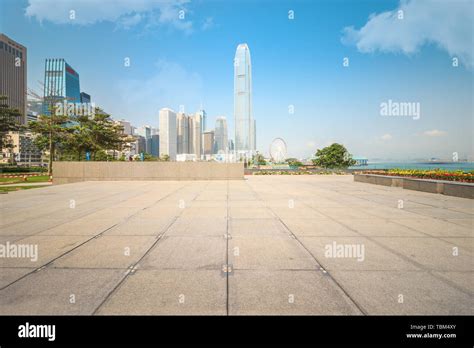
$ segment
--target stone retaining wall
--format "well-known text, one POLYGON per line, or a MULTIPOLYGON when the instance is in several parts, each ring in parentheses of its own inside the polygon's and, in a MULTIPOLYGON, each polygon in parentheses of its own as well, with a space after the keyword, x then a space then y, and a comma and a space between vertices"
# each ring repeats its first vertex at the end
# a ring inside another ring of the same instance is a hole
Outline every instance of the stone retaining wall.
POLYGON ((85 181, 117 181, 140 180, 211 180, 244 179, 244 167, 243 163, 190 162, 91 162, 72 162, 53 162, 53 184, 61 184, 85 181))
POLYGON ((471 183, 455 182, 436 180, 429 180, 410 178, 405 177, 387 176, 371 174, 354 174, 354 181, 395 187, 432 193, 437 193, 452 196, 474 199, 474 184, 471 183))

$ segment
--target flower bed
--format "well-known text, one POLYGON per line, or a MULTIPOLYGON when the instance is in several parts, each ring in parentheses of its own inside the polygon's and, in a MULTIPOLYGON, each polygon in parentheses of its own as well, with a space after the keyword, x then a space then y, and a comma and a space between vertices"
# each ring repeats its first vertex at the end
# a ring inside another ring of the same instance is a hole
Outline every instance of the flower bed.
POLYGON ((28 177, 43 176, 46 174, 44 173, 5 173, 7 174, 0 173, 0 178, 9 178, 28 177))
POLYGON ((410 177, 413 178, 435 180, 441 180, 463 182, 474 183, 474 171, 467 172, 461 171, 449 171, 437 169, 435 170, 428 170, 406 169, 391 169, 387 170, 371 170, 360 172, 360 174, 372 174, 390 176, 410 177))
POLYGON ((341 171, 322 171, 322 172, 302 170, 281 170, 283 171, 275 170, 263 170, 259 171, 253 172, 253 175, 343 175, 348 173, 341 171))

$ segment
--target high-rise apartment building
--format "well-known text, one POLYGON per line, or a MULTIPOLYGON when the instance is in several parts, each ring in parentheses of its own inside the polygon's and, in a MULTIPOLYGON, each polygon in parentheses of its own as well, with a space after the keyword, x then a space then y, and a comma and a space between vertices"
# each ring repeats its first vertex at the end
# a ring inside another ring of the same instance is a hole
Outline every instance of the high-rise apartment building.
POLYGON ((50 107, 55 105, 56 103, 65 101, 69 103, 81 103, 81 96, 79 79, 79 75, 63 58, 49 58, 45 60, 44 96, 43 111, 44 114, 50 114, 50 107))
POLYGON ((191 154, 195 155, 195 158, 200 159, 204 151, 203 146, 202 118, 203 113, 200 111, 194 114, 188 115, 184 113, 177 113, 177 153, 180 154, 191 154))
POLYGON ((172 110, 168 108, 164 108, 159 111, 159 130, 160 134, 159 141, 160 156, 168 155, 171 161, 175 161, 177 153, 177 117, 176 113, 172 110))
POLYGON ((235 151, 239 157, 246 156, 250 156, 256 151, 256 138, 255 131, 256 125, 253 118, 252 95, 252 69, 249 47, 244 43, 237 46, 234 62, 234 106, 235 128, 235 151))
POLYGON ((221 116, 222 117, 217 117, 215 127, 215 135, 214 133, 215 141, 215 149, 216 153, 225 153, 229 151, 228 146, 228 137, 227 122, 225 117, 221 116))
POLYGON ((210 155, 214 154, 215 143, 214 138, 214 131, 207 131, 203 133, 203 155, 210 155))
POLYGON ((16 163, 22 165, 40 165, 42 162, 42 152, 37 146, 34 142, 36 135, 28 131, 20 131, 18 132, 9 132, 8 135, 11 141, 12 149, 12 153, 8 148, 1 149, 0 156, 2 158, 0 162, 5 162, 7 163, 11 161, 10 156, 14 156, 16 163))
POLYGON ((20 111, 19 123, 23 124, 27 124, 27 48, 3 34, 0 34, 0 95, 4 95, 7 96, 7 102, 9 107, 16 108, 20 111))
POLYGON ((189 117, 184 113, 181 112, 177 114, 177 154, 190 154, 189 148, 190 132, 189 133, 190 128, 190 124, 189 117))
POLYGON ((207 114, 206 112, 201 105, 200 109, 199 110, 196 114, 198 114, 200 118, 201 130, 200 128, 201 136, 201 155, 204 151, 203 145, 204 143, 204 137, 203 139, 204 133, 207 129, 207 114))
POLYGON ((203 153, 202 124, 202 113, 198 112, 189 117, 190 121, 190 147, 189 149, 191 154, 195 154, 197 159, 200 159, 203 153))

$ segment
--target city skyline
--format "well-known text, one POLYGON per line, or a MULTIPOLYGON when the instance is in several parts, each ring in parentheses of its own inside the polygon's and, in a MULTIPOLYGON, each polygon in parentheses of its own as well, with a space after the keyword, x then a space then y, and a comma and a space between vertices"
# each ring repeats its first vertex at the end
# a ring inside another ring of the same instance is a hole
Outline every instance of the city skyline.
POLYGON ((167 7, 152 2, 141 8, 132 2, 115 9, 101 7, 101 3, 62 1, 54 7, 48 6, 48 1, 6 1, 1 4, 2 22, 0 31, 28 48, 28 87, 37 90, 44 72, 44 58, 63 57, 81 73, 81 87, 95 97, 94 101, 118 119, 124 118, 137 125, 148 124, 155 126, 159 108, 166 107, 196 111, 203 104, 213 124, 217 115, 227 115, 229 134, 234 134, 232 65, 236 45, 245 41, 252 48, 254 115, 259 120, 257 149, 266 156, 272 138, 281 137, 288 143, 288 156, 309 158, 316 150, 333 142, 343 143, 352 154, 369 158, 405 160, 436 157, 449 159, 455 151, 460 158, 473 157, 472 132, 473 57, 468 45, 473 43, 469 16, 442 16, 444 30, 436 32, 436 13, 456 14, 473 12, 467 0, 450 4, 428 1, 359 2, 347 12, 344 5, 324 1, 278 2, 264 13, 257 2, 248 4, 248 10, 236 7, 231 10, 220 4, 170 2, 167 7), (420 118, 381 116, 381 104, 390 100, 401 103, 409 102, 420 103, 420 118), (397 38, 376 35, 395 26, 404 22, 403 31, 397 38), (422 13, 431 14, 418 32, 412 18, 419 20, 422 13), (173 17, 182 9, 186 18, 173 17), (405 18, 398 19, 399 10, 405 11, 405 18), (269 25, 269 18, 277 21, 275 26, 269 25), (73 6, 76 18, 69 18, 73 6), (104 11, 90 10, 91 6, 104 11), (91 55, 95 50, 101 55, 91 55))

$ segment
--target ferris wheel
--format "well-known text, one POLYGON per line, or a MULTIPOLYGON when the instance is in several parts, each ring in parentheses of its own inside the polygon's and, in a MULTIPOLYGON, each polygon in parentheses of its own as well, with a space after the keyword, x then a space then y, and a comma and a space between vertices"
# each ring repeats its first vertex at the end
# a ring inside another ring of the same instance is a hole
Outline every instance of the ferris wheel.
POLYGON ((281 138, 275 138, 272 142, 270 146, 270 155, 274 163, 282 163, 286 159, 287 153, 287 147, 285 141, 281 138))

